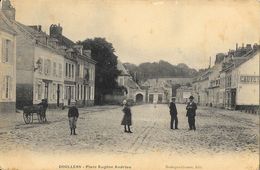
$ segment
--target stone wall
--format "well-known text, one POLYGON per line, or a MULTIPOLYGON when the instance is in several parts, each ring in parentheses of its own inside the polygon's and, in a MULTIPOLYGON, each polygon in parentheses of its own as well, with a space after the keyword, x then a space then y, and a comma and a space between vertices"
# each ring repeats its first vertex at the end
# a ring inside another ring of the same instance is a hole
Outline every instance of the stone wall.
POLYGON ((7 113, 15 113, 16 111, 16 106, 15 102, 0 102, 0 114, 7 113))

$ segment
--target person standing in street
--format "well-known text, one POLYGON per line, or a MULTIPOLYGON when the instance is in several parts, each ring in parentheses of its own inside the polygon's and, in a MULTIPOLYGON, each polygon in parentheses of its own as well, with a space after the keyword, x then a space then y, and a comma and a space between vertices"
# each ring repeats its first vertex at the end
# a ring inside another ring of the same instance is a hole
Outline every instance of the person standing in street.
POLYGON ((194 101, 194 97, 192 96, 190 96, 189 99, 190 100, 187 105, 186 108, 187 112, 186 117, 188 117, 189 129, 190 130, 194 130, 194 131, 196 130, 195 121, 196 112, 197 106, 195 102, 194 101))
POLYGON ((42 116, 45 122, 47 122, 46 113, 46 111, 48 107, 48 100, 47 99, 43 99, 40 101, 42 102, 37 105, 41 105, 43 109, 43 115, 42 116))
POLYGON ((127 133, 132 133, 131 129, 130 128, 131 124, 132 126, 132 119, 131 110, 126 100, 124 100, 123 103, 123 110, 122 110, 124 114, 121 124, 122 125, 124 125, 124 132, 127 133))
POLYGON ((178 129, 178 124, 177 109, 175 103, 175 98, 172 98, 171 102, 170 103, 170 107, 169 105, 171 119, 170 126, 171 129, 173 129, 173 125, 175 122, 175 129, 178 129))
POLYGON ((71 135, 74 134, 72 135, 77 135, 75 131, 76 127, 77 120, 79 116, 79 113, 77 108, 74 103, 73 105, 72 103, 72 107, 70 107, 68 113, 69 123, 70 127, 71 135))

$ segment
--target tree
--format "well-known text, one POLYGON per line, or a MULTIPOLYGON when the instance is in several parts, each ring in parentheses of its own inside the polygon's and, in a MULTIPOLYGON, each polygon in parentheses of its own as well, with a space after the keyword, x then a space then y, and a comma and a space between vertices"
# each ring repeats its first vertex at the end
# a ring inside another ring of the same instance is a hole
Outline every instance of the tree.
POLYGON ((176 77, 193 77, 197 75, 197 70, 191 68, 185 64, 183 63, 181 63, 177 65, 173 65, 168 62, 161 60, 159 62, 155 62, 151 63, 148 62, 142 63, 141 64, 137 66, 133 64, 127 63, 124 64, 125 66, 129 71, 130 75, 134 76, 132 77, 137 77, 138 81, 144 81, 150 78, 157 78, 176 77))
POLYGON ((83 49, 86 50, 91 50, 91 54, 92 58, 93 59, 97 62, 95 76, 96 76, 95 81, 95 104, 103 104, 103 99, 104 95, 113 93, 113 90, 118 89, 118 85, 116 80, 120 72, 117 68, 117 57, 114 53, 115 51, 113 47, 112 43, 107 42, 105 38, 95 38, 93 39, 87 39, 83 42, 79 42, 79 44, 83 45, 83 49))

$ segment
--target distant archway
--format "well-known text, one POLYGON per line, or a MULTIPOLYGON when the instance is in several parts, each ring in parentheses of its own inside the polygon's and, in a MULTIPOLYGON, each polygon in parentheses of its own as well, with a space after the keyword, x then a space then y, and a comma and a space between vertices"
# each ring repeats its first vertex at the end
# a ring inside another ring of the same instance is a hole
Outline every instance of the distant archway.
POLYGON ((142 103, 143 102, 143 98, 144 98, 143 94, 139 93, 136 95, 136 103, 142 103))

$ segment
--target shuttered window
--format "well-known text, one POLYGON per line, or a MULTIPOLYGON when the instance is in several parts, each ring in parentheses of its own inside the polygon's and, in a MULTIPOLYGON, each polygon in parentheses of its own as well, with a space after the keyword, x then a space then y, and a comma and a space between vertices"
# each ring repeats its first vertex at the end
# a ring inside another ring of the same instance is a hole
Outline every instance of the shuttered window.
POLYGON ((59 76, 61 79, 62 75, 62 64, 59 63, 59 76))
POLYGON ((57 62, 53 62, 53 76, 56 77, 57 76, 56 63, 57 62))
POLYGON ((12 78, 9 76, 5 76, 3 77, 2 86, 2 99, 11 99, 12 95, 11 97, 12 91, 12 78))
POLYGON ((42 99, 42 83, 39 82, 37 85, 37 99, 40 100, 42 99))
POLYGON ((2 39, 2 56, 1 61, 4 63, 11 63, 13 58, 13 44, 10 40, 6 39, 2 39))

